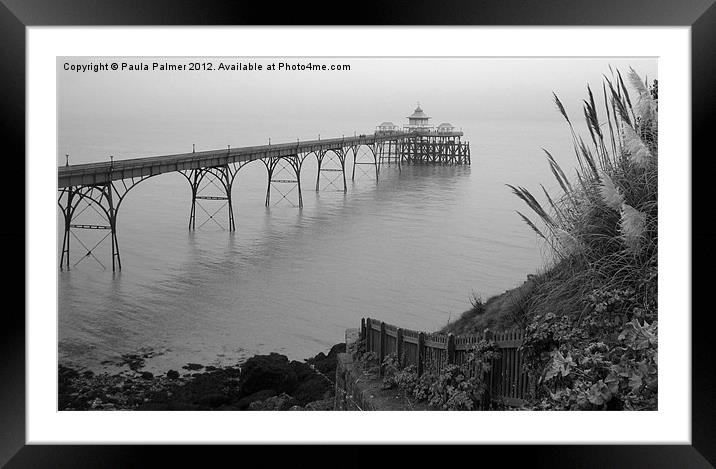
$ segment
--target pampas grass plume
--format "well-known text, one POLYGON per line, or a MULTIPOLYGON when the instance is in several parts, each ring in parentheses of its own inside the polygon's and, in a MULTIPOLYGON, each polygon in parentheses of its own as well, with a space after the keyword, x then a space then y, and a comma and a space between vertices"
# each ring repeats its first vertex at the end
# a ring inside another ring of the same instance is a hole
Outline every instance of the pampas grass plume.
POLYGON ((621 207, 621 214, 620 227, 622 236, 627 247, 630 251, 634 252, 638 251, 641 239, 645 229, 646 219, 646 215, 633 207, 625 203, 623 203, 621 207))
POLYGON ((645 167, 651 158, 652 155, 650 151, 642 141, 630 125, 623 125, 624 145, 634 163, 642 167, 645 167))
POLYGON ((655 120, 657 116, 656 109, 656 104, 651 95, 651 94, 636 72, 631 67, 628 73, 628 78, 631 84, 636 90, 638 94, 638 97, 635 108, 636 114, 644 120, 655 120))
POLYGON ((600 194, 605 205, 619 212, 624 201, 623 196, 611 178, 606 172, 602 172, 601 176, 602 182, 599 187, 600 194))
POLYGON ((583 251, 583 245, 572 235, 566 231, 560 228, 555 228, 554 232, 560 245, 561 245, 563 249, 563 253, 567 256, 579 253, 583 251))

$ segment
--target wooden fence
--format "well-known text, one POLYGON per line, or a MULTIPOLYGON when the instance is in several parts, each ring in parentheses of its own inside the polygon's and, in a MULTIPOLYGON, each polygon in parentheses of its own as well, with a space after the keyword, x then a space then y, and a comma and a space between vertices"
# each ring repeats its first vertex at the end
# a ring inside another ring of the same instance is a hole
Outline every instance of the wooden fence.
POLYGON ((458 335, 420 332, 401 328, 370 318, 363 318, 361 322, 361 339, 365 341, 367 351, 375 353, 381 365, 380 374, 384 372, 382 364, 385 357, 394 354, 398 359, 399 369, 414 364, 420 377, 426 369, 433 369, 438 373, 448 364, 464 364, 469 353, 476 343, 484 337, 494 341, 500 353, 500 357, 492 360, 491 369, 486 378, 488 385, 487 400, 498 401, 511 406, 521 405, 529 392, 531 383, 524 368, 521 346, 523 342, 523 331, 509 331, 498 333, 487 331, 483 334, 458 335))

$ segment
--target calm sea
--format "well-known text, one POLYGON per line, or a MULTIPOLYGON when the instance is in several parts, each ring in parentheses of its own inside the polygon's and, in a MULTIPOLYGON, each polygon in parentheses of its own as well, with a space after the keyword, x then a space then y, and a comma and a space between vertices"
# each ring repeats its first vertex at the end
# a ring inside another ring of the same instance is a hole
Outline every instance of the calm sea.
MULTIPOLYGON (((344 195, 340 179, 332 185, 323 177, 321 191, 315 193, 316 161, 307 158, 302 170, 304 208, 300 210, 285 201, 265 209, 266 169, 259 161, 242 168, 234 184, 233 197, 237 231, 230 233, 211 220, 192 233, 187 228, 190 205, 190 187, 180 174, 166 174, 144 181, 129 193, 120 210, 118 231, 123 270, 112 275, 108 239, 92 251, 105 266, 85 254, 73 237, 72 271, 59 273, 59 362, 96 370, 111 369, 123 353, 151 352, 145 368, 155 371, 175 370, 189 362, 215 365, 230 364, 257 353, 280 352, 296 360, 312 356, 343 340, 345 328, 359 327, 361 317, 373 317, 410 329, 437 330, 469 308, 472 293, 485 299, 522 283, 527 276, 544 265, 541 249, 535 236, 514 211, 525 209, 504 184, 509 183, 540 191, 539 183, 555 187, 541 148, 548 148, 568 167, 572 167, 569 133, 561 122, 461 122, 472 148, 472 165, 464 167, 384 166, 377 184, 371 166, 359 166, 344 195)), ((196 150, 265 143, 262 131, 242 135, 241 141, 221 141, 228 129, 186 127, 175 123, 158 123, 150 129, 123 122, 121 133, 105 122, 79 126, 64 121, 59 134, 60 162, 70 152, 72 163, 104 161, 109 153, 121 158, 190 151, 192 142, 200 142, 196 150)), ((314 122, 275 124, 284 130, 274 135, 274 142, 313 137, 314 122)), ((92 248, 105 232, 77 232, 82 242, 92 248)), ((75 222, 87 224, 100 219, 90 207, 75 222)), ((222 204, 204 202, 209 214, 222 204)), ((206 219, 206 213, 198 209, 197 227, 206 219)), ((364 123, 354 123, 359 132, 370 131, 364 123)), ((215 216, 226 227, 225 210, 215 216)), ((61 244, 62 220, 58 215, 58 240, 61 244)), ((295 190, 287 198, 296 203, 295 190)), ((274 191, 273 203, 282 197, 274 191)))

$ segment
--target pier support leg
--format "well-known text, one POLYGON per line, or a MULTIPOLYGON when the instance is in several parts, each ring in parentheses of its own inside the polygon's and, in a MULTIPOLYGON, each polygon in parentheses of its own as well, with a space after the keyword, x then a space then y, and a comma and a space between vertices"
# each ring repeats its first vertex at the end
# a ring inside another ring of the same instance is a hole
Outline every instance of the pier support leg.
POLYGON ((353 163, 351 180, 354 181, 355 177, 355 172, 357 157, 358 156, 357 147, 352 147, 353 159, 353 163))
POLYGON ((228 190, 228 206, 229 226, 229 230, 230 232, 234 232, 236 228, 235 225, 235 221, 234 217, 232 201, 230 193, 231 191, 231 187, 229 187, 228 190))
POLYGON ((105 185, 106 194, 105 197, 107 201, 108 207, 109 222, 111 237, 112 267, 112 271, 115 272, 118 267, 121 271, 121 261, 117 237, 117 211, 114 204, 112 195, 113 193, 112 183, 105 185))
POLYGON ((297 186, 298 194, 299 208, 303 208, 302 193, 300 175, 300 165, 296 170, 297 186))
POLYGON ((343 181, 344 193, 348 192, 347 191, 347 186, 345 170, 345 152, 343 152, 342 151, 343 155, 341 159, 341 168, 343 181))
POLYGON ((196 187, 192 186, 192 197, 190 214, 189 221, 189 230, 195 230, 196 208, 196 187))
POLYGON ((371 147, 370 147, 373 154, 374 162, 375 166, 376 182, 380 181, 379 180, 380 165, 381 165, 380 161, 375 148, 371 147))
POLYGON ((64 224, 65 223, 62 250, 60 262, 60 270, 62 271, 65 266, 68 271, 70 270, 69 260, 70 250, 70 222, 65 216, 64 224))
POLYGON ((316 185, 315 189, 318 193, 320 189, 320 181, 321 171, 322 161, 325 154, 325 152, 321 151, 317 153, 317 170, 316 185))
POLYGON ((265 202, 265 206, 269 208, 270 202, 271 188, 271 184, 273 176, 273 172, 275 165, 274 163, 273 165, 269 166, 267 164, 268 177, 266 195, 265 202))
POLYGON ((395 154, 395 158, 398 166, 399 172, 402 172, 402 160, 401 145, 400 141, 395 141, 393 146, 395 154))
POLYGON ((58 204, 63 213, 64 227, 63 241, 60 262, 60 270, 66 268, 69 272, 70 268, 70 243, 72 218, 76 204, 74 197, 75 193, 74 188, 71 186, 61 190, 58 204), (66 199, 63 205, 63 197, 66 199))

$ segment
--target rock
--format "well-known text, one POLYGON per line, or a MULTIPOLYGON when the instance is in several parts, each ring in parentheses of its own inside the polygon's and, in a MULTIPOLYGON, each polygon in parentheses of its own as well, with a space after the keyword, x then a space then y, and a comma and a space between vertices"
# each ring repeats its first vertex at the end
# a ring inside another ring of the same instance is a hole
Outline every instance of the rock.
POLYGON ((197 400, 197 404, 202 407, 216 408, 229 403, 231 399, 226 394, 218 393, 213 393, 203 396, 197 400))
POLYGON ((276 395, 275 391, 271 390, 262 390, 240 399, 238 401, 236 404, 236 408, 240 410, 244 410, 248 409, 253 402, 258 401, 262 401, 267 399, 276 395))
POLYGON ((346 344, 344 343, 334 344, 329 352, 328 357, 329 359, 336 360, 338 355, 338 354, 347 352, 346 351, 346 344))
POLYGON ((144 366, 145 362, 144 358, 136 354, 126 354, 122 355, 119 363, 120 365, 125 364, 133 371, 137 371, 144 366))
POLYGON ((300 405, 305 405, 310 402, 318 400, 324 399, 327 392, 330 393, 333 389, 333 384, 321 376, 314 373, 312 377, 299 385, 292 395, 293 395, 300 405))
POLYGON ((79 377, 79 373, 75 370, 71 368, 62 365, 58 365, 58 376, 60 381, 64 380, 68 380, 75 379, 79 377))
POLYGON ((298 378, 295 369, 290 364, 286 356, 275 353, 268 355, 256 355, 248 359, 242 367, 240 377, 241 394, 245 396, 249 395, 261 390, 273 390, 277 393, 284 392, 290 394, 295 388, 298 382, 298 378))
POLYGON ((324 352, 319 352, 316 356, 307 360, 310 363, 314 364, 322 362, 326 360, 327 358, 326 354, 322 353, 324 352))
POLYGON ((290 361, 286 356, 275 353, 251 357, 242 365, 224 367, 206 366, 190 362, 182 369, 191 370, 186 374, 172 369, 155 377, 151 372, 138 369, 146 355, 130 354, 123 356, 124 362, 136 371, 126 369, 114 374, 78 371, 66 366, 58 365, 58 405, 60 409, 86 410, 92 409, 175 410, 307 410, 328 409, 334 387, 331 378, 335 377, 336 357, 346 346, 340 343, 327 353, 320 353, 306 362, 290 361))
POLYGON ((221 408, 236 409, 236 403, 240 398, 238 384, 234 380, 239 374, 238 370, 221 369, 213 372, 199 373, 191 378, 184 381, 179 385, 172 381, 171 385, 172 397, 166 401, 167 410, 201 410, 221 408))
POLYGON ((150 391, 144 396, 149 398, 150 401, 155 402, 167 402, 170 396, 168 391, 159 389, 161 390, 150 391))
POLYGON ((296 374, 297 383, 301 383, 314 377, 316 372, 306 363, 295 361, 291 361, 289 365, 290 369, 296 374))
POLYGON ((262 401, 254 401, 249 406, 249 410, 272 411, 276 411, 287 410, 295 405, 295 400, 290 396, 284 393, 280 395, 271 397, 262 401))
POLYGON ((346 343, 341 343, 333 346, 327 355, 320 353, 314 357, 306 361, 315 367, 319 371, 325 375, 331 377, 335 375, 337 364, 337 357, 339 353, 345 353, 346 349, 346 343))
POLYGON ((308 403, 305 407, 306 410, 315 411, 328 411, 334 409, 334 398, 328 398, 321 400, 308 403))

